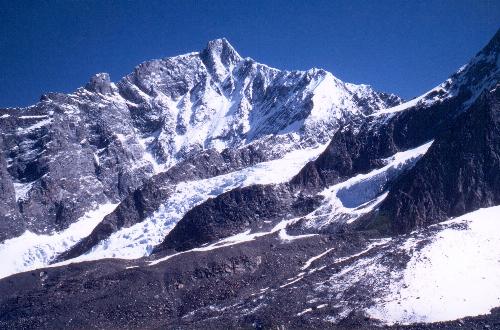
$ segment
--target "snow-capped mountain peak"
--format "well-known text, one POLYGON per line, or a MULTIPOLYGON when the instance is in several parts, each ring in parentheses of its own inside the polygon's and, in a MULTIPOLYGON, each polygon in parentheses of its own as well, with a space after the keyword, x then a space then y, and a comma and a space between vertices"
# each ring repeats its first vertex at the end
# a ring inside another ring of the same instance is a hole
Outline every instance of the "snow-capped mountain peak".
POLYGON ((215 148, 221 150, 230 147, 240 147, 266 136, 279 135, 287 145, 296 144, 293 134, 297 135, 299 131, 306 131, 307 139, 315 143, 325 143, 331 136, 341 120, 358 113, 369 113, 402 102, 398 97, 387 99, 386 94, 376 92, 365 85, 363 93, 353 92, 355 84, 349 87, 330 73, 320 69, 313 69, 306 71, 283 71, 271 68, 248 58, 242 58, 226 39, 211 40, 205 49, 200 52, 146 62, 137 67, 134 72, 123 79, 118 84, 121 96, 127 99, 130 108, 143 122, 151 122, 154 138, 150 140, 160 162, 172 164, 179 158, 201 149, 215 148), (140 111, 135 108, 150 109, 140 111), (316 131, 312 134, 311 128, 316 131))
POLYGON ((41 102, 29 108, 2 110, 1 129, 5 133, 4 142, 11 180, 23 193, 23 216, 30 220, 16 223, 21 227, 40 233, 67 226, 94 205, 104 201, 117 202, 148 178, 202 151, 245 148, 251 145, 258 147, 268 160, 282 157, 285 153, 308 147, 317 147, 326 143, 344 122, 358 116, 380 110, 401 102, 400 98, 387 98, 387 94, 376 92, 366 86, 356 89, 356 85, 346 84, 325 70, 313 69, 306 71, 281 71, 241 56, 225 38, 209 41, 204 50, 142 63, 115 84, 105 72, 93 76, 85 86, 70 94, 52 93, 43 96, 41 102), (72 164, 71 169, 81 173, 86 183, 65 187, 67 173, 56 176, 51 172, 67 163, 53 161, 59 157, 72 164), (58 197, 48 202, 44 192, 45 186, 64 187, 58 197), (88 184, 93 190, 84 189, 88 184))
POLYGON ((242 58, 238 53, 232 46, 225 38, 209 41, 206 47, 200 54, 201 58, 208 69, 212 71, 213 75, 217 78, 222 80, 230 73, 236 64, 242 60, 242 58))

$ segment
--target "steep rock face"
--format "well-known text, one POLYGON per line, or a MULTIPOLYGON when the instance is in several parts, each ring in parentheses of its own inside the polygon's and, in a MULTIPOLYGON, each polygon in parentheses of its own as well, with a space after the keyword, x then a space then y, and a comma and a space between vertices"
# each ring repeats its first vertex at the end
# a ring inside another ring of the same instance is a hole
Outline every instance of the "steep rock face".
POLYGON ((315 190, 334 184, 357 173, 362 173, 367 172, 371 169, 382 166, 383 162, 380 158, 385 155, 389 156, 397 151, 393 144, 386 140, 390 137, 386 135, 364 134, 366 133, 355 134, 352 129, 348 128, 335 134, 326 150, 314 161, 309 163, 292 179, 291 184, 297 186, 315 190))
MULTIPOLYGON (((133 134, 134 130, 127 122, 128 112, 123 108, 116 107, 111 99, 103 95, 85 94, 80 97, 57 94, 51 94, 34 107, 21 110, 16 109, 0 111, 4 115, 0 119, 5 157, 9 176, 14 183, 18 207, 22 218, 16 226, 36 232, 43 233, 64 229, 87 210, 107 201, 119 201, 141 184, 153 171, 151 164, 143 159, 144 153, 136 138, 125 140, 120 138, 126 134, 133 134)), ((5 232, 7 238, 14 233, 5 232)))
POLYGON ((3 141, 0 135, 0 194, 2 197, 0 200, 0 241, 1 241, 8 237, 9 232, 15 235, 21 233, 24 228, 23 223, 18 223, 21 221, 16 201, 16 192, 11 178, 8 172, 7 163, 2 150, 4 150, 3 145, 3 141))
POLYGON ((394 233, 402 233, 425 226, 484 207, 500 204, 500 85, 493 90, 484 93, 467 112, 461 114, 454 122, 447 131, 437 137, 429 151, 417 164, 413 169, 399 179, 392 188, 387 198, 382 204, 376 221, 389 220, 394 233))

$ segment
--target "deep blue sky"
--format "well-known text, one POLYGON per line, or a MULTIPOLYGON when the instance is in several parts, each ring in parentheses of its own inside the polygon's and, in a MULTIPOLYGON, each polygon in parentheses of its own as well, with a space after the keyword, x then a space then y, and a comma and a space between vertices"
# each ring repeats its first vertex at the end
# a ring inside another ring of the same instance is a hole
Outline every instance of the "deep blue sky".
POLYGON ((484 46, 500 26, 500 0, 402 1, 249 1, 189 1, 41 1, 0 0, 0 106, 28 105, 37 101, 42 93, 52 91, 69 92, 86 83, 91 75, 98 72, 109 72, 113 81, 117 81, 139 63, 149 59, 165 57, 202 49, 208 40, 225 36, 241 54, 280 69, 307 69, 313 67, 325 68, 344 81, 370 84, 380 90, 396 93, 406 98, 418 95, 444 80, 484 46))

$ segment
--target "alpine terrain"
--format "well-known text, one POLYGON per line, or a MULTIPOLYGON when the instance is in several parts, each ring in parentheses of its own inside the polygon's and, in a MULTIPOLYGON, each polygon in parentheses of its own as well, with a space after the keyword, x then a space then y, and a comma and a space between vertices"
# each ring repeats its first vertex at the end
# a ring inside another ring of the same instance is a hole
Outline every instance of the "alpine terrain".
POLYGON ((407 102, 393 94, 376 91, 370 86, 343 82, 325 70, 287 71, 276 69, 241 56, 226 39, 211 40, 202 51, 142 63, 116 83, 105 72, 94 75, 86 85, 69 94, 53 93, 42 95, 39 102, 29 107, 0 109, 0 329, 4 329, 229 328, 281 329, 310 328, 355 329, 385 328, 412 329, 500 329, 500 30, 478 54, 440 85, 407 102))

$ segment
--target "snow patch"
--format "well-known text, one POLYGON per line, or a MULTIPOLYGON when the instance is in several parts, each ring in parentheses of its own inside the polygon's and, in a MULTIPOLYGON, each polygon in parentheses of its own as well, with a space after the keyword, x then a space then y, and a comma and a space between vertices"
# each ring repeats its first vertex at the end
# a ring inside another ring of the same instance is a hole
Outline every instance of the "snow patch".
POLYGON ((28 195, 36 181, 32 181, 34 182, 24 183, 16 183, 18 182, 13 183, 15 191, 16 201, 19 202, 27 199, 28 195))
POLYGON ((286 228, 284 228, 279 230, 279 238, 283 241, 289 241, 306 238, 316 236, 319 234, 312 234, 294 235, 289 235, 286 230, 286 228))
POLYGON ((304 310, 303 311, 296 314, 297 316, 301 316, 307 313, 312 311, 312 308, 308 308, 304 310))
POLYGON ((53 120, 50 118, 46 118, 48 119, 44 119, 32 125, 25 128, 17 128, 18 133, 23 134, 25 134, 42 127, 49 125, 53 120))
POLYGON ((391 285, 387 294, 374 306, 368 310, 370 316, 381 320, 389 324, 400 323, 406 324, 418 322, 434 322, 451 320, 489 313, 490 309, 500 305, 500 235, 500 205, 475 211, 441 224, 447 227, 443 230, 438 232, 431 243, 427 245, 421 250, 413 254, 403 273, 402 280, 391 285))
POLYGON ((314 261, 321 258, 330 252, 333 251, 333 248, 329 248, 331 249, 328 249, 322 253, 307 260, 303 267, 301 267, 301 270, 305 270, 309 268, 314 261))
POLYGON ((102 205, 88 212, 65 230, 51 234, 37 234, 27 231, 20 236, 7 240, 0 244, 0 260, 2 260, 2 267, 0 267, 0 279, 13 274, 47 266, 52 259, 72 246, 85 236, 89 235, 96 225, 108 214, 113 211, 118 204, 110 204, 102 205))
POLYGON ((20 119, 43 119, 48 118, 48 115, 30 115, 32 116, 26 115, 21 116, 17 117, 20 119))

